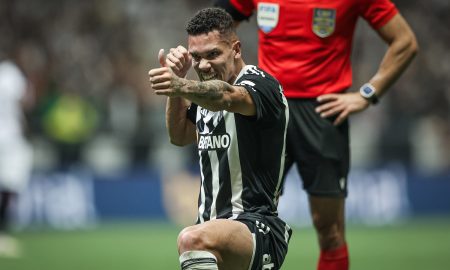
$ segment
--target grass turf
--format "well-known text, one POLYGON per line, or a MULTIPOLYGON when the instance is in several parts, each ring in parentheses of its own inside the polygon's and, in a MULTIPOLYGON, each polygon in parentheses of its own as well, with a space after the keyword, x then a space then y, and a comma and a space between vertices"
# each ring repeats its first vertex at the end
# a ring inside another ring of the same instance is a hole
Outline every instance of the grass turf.
MULTIPOLYGON (((23 256, 18 259, 12 259, 0 258, 0 270, 129 270, 164 270, 179 269, 176 248, 176 238, 180 228, 169 224, 157 223, 125 223, 101 225, 91 230, 66 232, 58 231, 34 231, 22 232, 15 235, 23 246, 23 256)), ((351 269, 376 270, 402 269, 415 270, 431 269, 436 270, 450 269, 450 219, 438 220, 416 221, 400 225, 380 227, 348 226, 347 233, 351 255, 351 269)), ((318 248, 314 232, 311 228, 294 228, 294 234, 290 244, 289 252, 282 269, 287 270, 315 269, 318 252, 318 248)))

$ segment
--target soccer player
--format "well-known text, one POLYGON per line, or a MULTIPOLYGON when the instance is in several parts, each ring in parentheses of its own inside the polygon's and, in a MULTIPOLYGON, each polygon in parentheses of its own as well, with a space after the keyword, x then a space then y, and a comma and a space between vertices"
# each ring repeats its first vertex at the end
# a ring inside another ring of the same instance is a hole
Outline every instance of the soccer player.
POLYGON ((311 213, 314 226, 318 234, 318 239, 321 252, 318 264, 318 270, 339 270, 348 269, 349 262, 345 234, 344 204, 347 193, 347 177, 349 169, 349 129, 347 119, 349 115, 362 111, 375 104, 406 68, 418 50, 416 39, 412 31, 393 3, 388 0, 359 0, 335 1, 305 0, 301 1, 275 0, 266 1, 254 0, 216 0, 216 5, 223 7, 233 16, 236 24, 247 19, 255 12, 259 29, 259 66, 277 78, 283 86, 290 108, 290 119, 287 138, 287 152, 286 171, 296 162, 303 182, 303 187, 308 193, 311 213), (351 63, 350 59, 354 30, 359 17, 364 18, 386 43, 388 47, 376 73, 361 87, 359 92, 345 92, 352 84, 351 63))
POLYGON ((289 115, 288 106, 280 85, 272 76, 255 66, 245 64, 241 54, 241 44, 234 30, 232 17, 222 9, 208 8, 200 11, 189 21, 186 28, 188 35, 188 50, 181 45, 171 49, 166 58, 162 49, 159 54, 160 68, 149 70, 149 80, 156 95, 167 95, 166 122, 171 143, 181 146, 197 142, 201 171, 201 186, 198 201, 198 215, 197 224, 186 228, 178 235, 178 247, 181 269, 228 269, 233 270, 246 269, 280 269, 286 254, 291 233, 290 227, 277 216, 277 204, 282 184, 285 155, 285 139, 289 115), (192 64, 201 81, 183 79, 192 64))
POLYGON ((18 257, 20 254, 20 246, 16 239, 10 235, 11 218, 9 214, 13 201, 26 186, 30 177, 32 164, 32 151, 23 133, 23 108, 22 106, 26 96, 27 84, 27 80, 22 72, 14 62, 9 60, 0 61, 0 121, 1 125, 0 130, 0 257, 18 257))

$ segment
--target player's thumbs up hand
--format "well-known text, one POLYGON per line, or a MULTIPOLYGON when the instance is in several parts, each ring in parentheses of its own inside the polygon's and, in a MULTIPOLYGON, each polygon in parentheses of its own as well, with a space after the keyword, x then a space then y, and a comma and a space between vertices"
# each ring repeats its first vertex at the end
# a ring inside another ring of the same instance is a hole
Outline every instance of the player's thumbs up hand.
POLYGON ((160 67, 151 69, 148 73, 149 75, 149 80, 151 84, 151 87, 155 90, 159 90, 168 89, 171 87, 172 73, 169 67, 167 66, 166 61, 166 57, 164 53, 164 49, 160 49, 158 55, 158 60, 160 64, 160 67))
POLYGON ((162 67, 167 67, 165 54, 164 53, 164 49, 160 49, 158 55, 158 59, 161 66, 162 67))
POLYGON ((175 96, 179 94, 179 87, 181 84, 177 82, 181 79, 172 71, 172 69, 167 63, 166 57, 164 53, 164 49, 160 49, 158 55, 158 60, 160 64, 160 67, 149 70, 149 79, 152 89, 156 92, 154 93, 158 95, 175 96))
POLYGON ((192 64, 192 58, 190 54, 186 48, 181 45, 180 45, 175 48, 171 48, 168 53, 167 56, 166 62, 167 64, 175 74, 181 78, 182 78, 186 77, 187 71, 191 68, 192 64))

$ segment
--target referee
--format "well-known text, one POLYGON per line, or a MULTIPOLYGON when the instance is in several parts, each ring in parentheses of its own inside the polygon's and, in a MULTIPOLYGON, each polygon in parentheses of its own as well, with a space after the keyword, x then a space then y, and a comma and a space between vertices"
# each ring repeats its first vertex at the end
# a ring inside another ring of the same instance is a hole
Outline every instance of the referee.
POLYGON ((348 252, 345 237, 345 198, 347 194, 347 178, 350 160, 349 153, 349 129, 347 119, 349 115, 362 111, 375 104, 406 68, 416 54, 418 46, 414 34, 393 3, 388 0, 357 0, 335 1, 307 0, 215 0, 217 5, 226 9, 233 17, 236 24, 249 18, 255 12, 259 29, 259 66, 277 78, 283 86, 290 108, 290 119, 287 138, 288 143, 287 154, 286 171, 296 162, 304 187, 308 195, 313 224, 316 230, 321 251, 317 270, 345 270, 349 268, 348 252), (359 18, 364 18, 387 44, 388 48, 376 74, 363 85, 358 92, 345 92, 352 84, 352 74, 350 57, 355 26, 359 18))

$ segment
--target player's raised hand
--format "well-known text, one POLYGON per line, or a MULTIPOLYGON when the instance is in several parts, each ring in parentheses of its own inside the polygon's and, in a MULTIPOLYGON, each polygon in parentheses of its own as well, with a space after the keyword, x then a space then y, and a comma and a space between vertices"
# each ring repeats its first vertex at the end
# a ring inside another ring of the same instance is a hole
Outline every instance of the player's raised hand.
POLYGON ((164 53, 164 49, 161 49, 158 54, 158 59, 161 67, 152 69, 149 72, 149 80, 151 84, 151 87, 155 90, 155 94, 160 95, 172 96, 176 96, 179 92, 179 87, 180 83, 179 82, 180 78, 176 75, 168 65, 164 53))
POLYGON ((164 49, 160 49, 158 53, 158 59, 161 66, 162 67, 166 67, 168 66, 166 62, 166 58, 164 54, 164 49))
POLYGON ((170 53, 167 55, 167 59, 166 61, 167 65, 171 68, 174 73, 181 78, 184 78, 191 67, 192 65, 192 58, 187 49, 180 45, 178 47, 170 49, 170 53))

